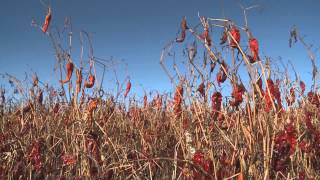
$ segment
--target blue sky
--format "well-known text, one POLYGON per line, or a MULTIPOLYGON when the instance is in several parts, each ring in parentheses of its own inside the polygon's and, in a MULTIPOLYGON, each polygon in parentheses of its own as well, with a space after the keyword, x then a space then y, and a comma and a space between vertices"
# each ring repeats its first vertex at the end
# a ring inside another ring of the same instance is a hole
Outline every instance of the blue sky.
MULTIPOLYGON (((239 2, 247 6, 255 4, 259 4, 261 8, 249 12, 248 16, 249 24, 254 34, 259 39, 261 54, 277 59, 280 55, 284 61, 290 59, 302 78, 308 83, 311 78, 311 64, 305 49, 299 44, 290 49, 288 45, 289 30, 292 25, 296 25, 301 33, 306 35, 306 41, 312 43, 318 48, 320 41, 319 37, 320 25, 318 20, 320 16, 320 1, 312 0, 299 1, 285 0, 250 0, 197 0, 138 0, 134 1, 126 0, 50 0, 53 11, 52 27, 63 27, 64 16, 71 16, 75 36, 73 40, 74 44, 73 58, 76 63, 79 56, 79 40, 78 35, 80 30, 85 30, 93 34, 93 43, 95 56, 108 59, 112 56, 118 59, 123 59, 128 65, 128 73, 132 81, 132 92, 142 92, 141 83, 146 90, 171 91, 172 87, 168 79, 159 64, 160 51, 166 43, 175 38, 178 33, 181 17, 186 16, 189 24, 195 25, 198 21, 197 16, 198 12, 202 15, 215 18, 226 17, 233 20, 239 24, 243 24, 243 17, 239 2)), ((7 72, 23 80, 24 73, 36 72, 42 81, 56 83, 57 79, 53 70, 55 62, 54 52, 48 37, 39 30, 30 25, 32 17, 41 25, 46 11, 39 0, 30 0, 26 1, 16 0, 2 0, 0 8, 0 73, 7 72)), ((115 79, 113 72, 107 72, 104 87, 111 90, 115 79)), ((175 46, 176 53, 181 53, 186 44, 175 46)), ((0 84, 6 84, 4 80, 0 78, 0 84)), ((187 42, 192 42, 192 38, 188 37, 187 42)), ((123 73, 119 78, 124 79, 123 73)), ((221 33, 213 33, 217 36, 221 33)), ((216 40, 220 37, 212 37, 216 40)), ((241 43, 246 43, 244 39, 241 43)))

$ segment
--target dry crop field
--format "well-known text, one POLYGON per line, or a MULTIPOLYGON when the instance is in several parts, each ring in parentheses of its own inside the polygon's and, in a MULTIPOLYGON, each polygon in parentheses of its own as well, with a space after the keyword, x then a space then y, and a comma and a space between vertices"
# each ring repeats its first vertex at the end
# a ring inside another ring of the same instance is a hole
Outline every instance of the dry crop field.
MULTIPOLYGON (((199 24, 192 26, 184 16, 181 21, 181 25, 173 28, 179 29, 178 37, 165 45, 161 53, 160 64, 175 90, 171 93, 160 93, 152 94, 147 91, 141 99, 132 95, 130 78, 117 83, 118 93, 114 95, 103 90, 102 83, 106 66, 103 61, 94 56, 89 33, 82 31, 79 36, 82 49, 88 47, 91 57, 75 59, 57 38, 57 32, 50 29, 50 23, 55 20, 52 16, 53 10, 49 7, 44 22, 39 24, 33 19, 32 24, 39 33, 45 33, 53 47, 57 64, 55 71, 59 74, 56 87, 41 82, 41 78, 34 73, 29 80, 30 84, 26 85, 12 75, 1 74, 15 90, 12 95, 7 88, 1 88, 0 125, 0 179, 197 179, 300 179, 320 179, 320 127, 319 117, 320 99, 317 86, 318 73, 314 51, 301 35, 296 27, 291 28, 289 38, 290 48, 296 48, 295 44, 299 44, 306 49, 302 49, 310 58, 313 84, 306 84, 300 78, 297 71, 295 77, 290 77, 286 69, 274 69, 270 59, 259 54, 259 43, 252 28, 247 25, 246 9, 244 9, 244 25, 239 25, 228 19, 218 19, 199 16, 199 24), (182 47, 186 42, 187 37, 193 41, 186 50, 185 59, 175 59, 172 52, 172 47, 182 47), (221 85, 230 87, 229 97, 223 97, 221 85), (202 49, 205 53, 201 62, 194 57, 202 49), (97 67, 103 67, 103 77, 98 76, 97 67), (219 37, 221 42, 212 41, 212 37, 219 37), (247 78, 243 79, 240 71, 245 72, 247 78), (12 99, 18 93, 20 100, 12 99), (214 27, 219 30, 210 31, 214 27)), ((65 28, 71 32, 70 21, 66 19, 65 28)), ((68 42, 71 46, 72 33, 68 33, 68 42)))

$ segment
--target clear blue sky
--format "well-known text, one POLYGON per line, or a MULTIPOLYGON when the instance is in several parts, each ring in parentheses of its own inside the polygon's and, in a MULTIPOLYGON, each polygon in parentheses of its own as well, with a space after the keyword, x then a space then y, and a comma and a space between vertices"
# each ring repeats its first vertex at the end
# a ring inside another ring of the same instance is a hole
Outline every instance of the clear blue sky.
MULTIPOLYGON (((160 51, 165 44, 176 37, 182 16, 187 16, 188 22, 194 25, 198 22, 197 13, 205 16, 218 18, 225 16, 243 25, 243 17, 238 0, 126 0, 50 0, 53 11, 52 27, 63 26, 64 17, 68 16, 72 18, 74 33, 78 34, 81 29, 93 33, 93 43, 96 56, 108 59, 111 55, 118 59, 124 59, 128 64, 128 71, 133 83, 132 92, 141 92, 140 83, 148 90, 157 89, 163 91, 172 89, 169 81, 159 64, 160 51)), ((54 76, 53 68, 55 61, 53 49, 47 36, 31 26, 31 19, 35 18, 38 23, 42 23, 45 11, 39 0, 30 0, 26 1, 16 0, 2 0, 0 8, 0 73, 7 72, 22 79, 25 72, 35 71, 44 82, 56 82, 57 80, 54 76)), ((301 77, 310 82, 311 64, 304 49, 299 45, 289 50, 288 43, 289 30, 292 25, 296 25, 302 33, 307 35, 306 40, 318 47, 320 42, 320 20, 320 1, 312 0, 299 1, 285 0, 258 0, 254 1, 244 0, 240 2, 245 5, 259 4, 262 8, 249 12, 248 18, 254 34, 259 39, 261 54, 276 58, 280 56, 285 60, 290 59, 294 64, 301 77)), ((114 78, 113 72, 108 72, 104 86, 108 89, 114 78)), ((74 48, 78 48, 79 40, 76 36, 74 42, 74 48)), ((177 53, 181 52, 186 45, 182 44, 182 48, 176 47, 177 53)), ((79 57, 78 50, 75 50, 74 58, 79 57)), ((4 80, 0 78, 0 84, 4 84, 4 80)))

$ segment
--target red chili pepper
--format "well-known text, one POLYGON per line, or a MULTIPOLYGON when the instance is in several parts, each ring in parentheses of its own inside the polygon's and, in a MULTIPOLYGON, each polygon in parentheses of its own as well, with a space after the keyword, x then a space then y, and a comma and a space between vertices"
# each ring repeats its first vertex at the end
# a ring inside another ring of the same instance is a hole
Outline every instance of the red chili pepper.
POLYGON ((240 42, 240 34, 239 30, 235 27, 232 27, 230 31, 231 35, 233 38, 230 39, 230 46, 234 48, 237 48, 237 44, 241 43, 240 42))
POLYGON ((124 96, 126 98, 128 94, 129 93, 131 88, 131 84, 130 79, 127 84, 126 89, 124 96))
POLYGON ((51 10, 49 7, 48 11, 47 15, 46 15, 44 23, 42 27, 42 30, 44 33, 47 32, 48 29, 51 21, 52 15, 51 14, 51 10))
POLYGON ((253 58, 254 61, 257 61, 259 58, 259 45, 257 39, 253 38, 250 38, 249 41, 249 45, 253 58))

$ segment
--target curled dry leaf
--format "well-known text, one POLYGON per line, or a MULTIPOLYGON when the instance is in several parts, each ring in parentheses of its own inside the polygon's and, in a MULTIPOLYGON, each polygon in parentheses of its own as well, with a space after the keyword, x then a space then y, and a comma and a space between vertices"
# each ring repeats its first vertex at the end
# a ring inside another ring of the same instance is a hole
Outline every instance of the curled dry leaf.
POLYGON ((243 85, 244 84, 234 84, 233 86, 232 97, 234 98, 230 103, 231 106, 233 106, 237 107, 242 103, 243 99, 243 97, 242 97, 245 91, 245 89, 243 85))
POLYGON ((181 43, 185 40, 186 34, 186 30, 188 29, 187 25, 186 18, 184 17, 181 22, 181 32, 180 37, 176 39, 176 42, 181 43))
POLYGON ((233 48, 237 48, 237 44, 241 43, 240 42, 240 31, 234 26, 233 26, 230 31, 232 37, 230 39, 230 46, 233 48))
POLYGON ((175 91, 174 98, 174 112, 177 117, 180 117, 181 115, 182 109, 183 93, 183 87, 184 86, 181 85, 177 86, 175 91))
POLYGON ((227 32, 225 31, 224 30, 220 39, 220 45, 222 45, 226 43, 227 39, 228 35, 227 37, 227 32))
POLYGON ((211 38, 209 34, 209 30, 207 27, 203 30, 205 31, 200 35, 200 38, 206 42, 208 46, 211 46, 211 42, 212 42, 211 38))
POLYGON ((37 75, 35 74, 32 76, 33 86, 34 87, 38 86, 39 80, 37 75))
POLYGON ((76 72, 77 79, 76 80, 76 93, 78 94, 80 92, 82 83, 82 73, 81 69, 77 69, 76 72))
POLYGON ((48 8, 48 12, 45 18, 44 24, 43 24, 42 28, 42 32, 46 33, 49 27, 51 20, 52 17, 51 12, 51 8, 48 8))
POLYGON ((300 81, 299 85, 300 83, 301 95, 302 96, 303 96, 305 91, 305 83, 302 81, 300 81))
POLYGON ((66 83, 70 81, 71 79, 74 67, 73 63, 72 62, 68 62, 66 65, 67 73, 66 79, 61 81, 61 83, 65 84, 66 83))
POLYGON ((203 82, 198 86, 197 91, 202 95, 200 96, 205 97, 205 86, 203 82))
POLYGON ((94 86, 95 80, 95 76, 91 74, 90 74, 88 78, 88 82, 87 79, 84 84, 85 87, 88 88, 92 88, 94 86))
POLYGON ((147 95, 144 95, 143 102, 144 108, 147 108, 148 106, 148 100, 147 95))
POLYGON ((64 154, 66 155, 61 156, 62 162, 63 160, 63 165, 67 166, 68 165, 72 165, 76 163, 77 161, 76 156, 72 155, 64 154))
POLYGON ((249 45, 253 58, 253 62, 256 62, 259 58, 259 45, 257 39, 253 38, 250 38, 249 41, 249 45))
POLYGON ((216 65, 216 62, 212 62, 211 60, 210 68, 210 72, 211 74, 214 70, 216 65))
POLYGON ((219 73, 218 73, 216 77, 219 87, 221 83, 224 83, 227 78, 227 76, 226 72, 228 72, 228 69, 224 61, 221 63, 221 64, 219 73))
POLYGON ((128 94, 129 93, 131 88, 131 84, 130 79, 127 84, 125 93, 124 94, 125 99, 126 98, 128 94))

